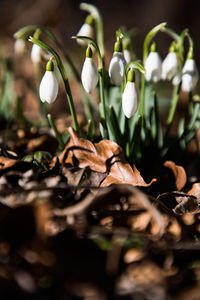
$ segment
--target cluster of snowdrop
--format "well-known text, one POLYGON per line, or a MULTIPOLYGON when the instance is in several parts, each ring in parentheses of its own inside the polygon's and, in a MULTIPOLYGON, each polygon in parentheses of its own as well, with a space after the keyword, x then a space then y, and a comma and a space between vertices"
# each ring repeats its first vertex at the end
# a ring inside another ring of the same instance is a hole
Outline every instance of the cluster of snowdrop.
MULTIPOLYGON (((170 47, 166 58, 162 61, 157 49, 155 42, 152 42, 149 53, 144 61, 145 79, 148 82, 156 83, 162 80, 171 80, 173 85, 177 85, 181 83, 182 90, 186 92, 190 92, 195 88, 199 78, 199 76, 193 53, 193 47, 190 47, 187 57, 184 64, 182 62, 179 55, 177 46, 175 41, 173 41, 170 47)), ((135 77, 134 68, 131 64, 131 53, 127 43, 123 43, 123 34, 121 37, 117 35, 116 41, 114 45, 114 51, 109 65, 108 72, 111 84, 119 86, 124 82, 124 89, 122 95, 122 108, 125 116, 129 118, 133 116, 137 110, 139 101, 137 90, 135 84, 135 77), (127 68, 127 64, 131 66, 127 68)), ((80 37, 86 37, 90 39, 94 39, 94 29, 93 25, 94 21, 94 17, 90 14, 87 18, 77 34, 77 42, 82 46, 87 46, 85 61, 84 61, 82 69, 81 78, 82 84, 86 92, 89 94, 95 89, 98 83, 100 70, 96 65, 93 59, 93 52, 95 48, 93 44, 88 41, 88 39, 83 39, 80 37)), ((55 101, 58 93, 58 82, 54 71, 53 58, 52 56, 47 64, 46 71, 40 85, 39 92, 41 101, 51 103, 55 101)), ((33 44, 31 52, 31 58, 34 64, 38 65, 41 61, 43 50, 39 45, 33 44)), ((20 52, 24 45, 19 38, 16 43, 16 47, 20 52)), ((35 32, 34 37, 39 38, 41 32, 38 28, 35 32)))
MULTIPOLYGON (((110 62, 108 71, 110 79, 112 84, 119 86, 123 83, 125 75, 125 69, 127 62, 124 56, 122 44, 122 40, 118 37, 114 47, 114 52, 112 58, 110 62)), ((127 75, 127 83, 124 90, 122 97, 122 105, 123 111, 126 117, 129 118, 136 112, 138 105, 138 98, 137 91, 135 85, 135 77, 133 68, 130 68, 127 75)), ((92 50, 90 44, 86 51, 86 57, 83 65, 81 77, 83 86, 87 93, 91 93, 95 88, 98 82, 98 71, 95 63, 92 58, 92 50)), ((129 59, 130 53, 126 48, 126 55, 129 59)))
POLYGON ((195 60, 193 54, 193 49, 191 48, 188 53, 186 60, 183 67, 177 51, 175 43, 173 42, 166 57, 162 63, 162 61, 158 52, 157 51, 155 43, 152 43, 151 49, 149 54, 145 62, 145 75, 146 81, 151 81, 155 83, 161 80, 172 80, 173 85, 177 85, 182 81, 181 87, 184 92, 191 92, 195 88, 199 78, 199 76, 195 60))

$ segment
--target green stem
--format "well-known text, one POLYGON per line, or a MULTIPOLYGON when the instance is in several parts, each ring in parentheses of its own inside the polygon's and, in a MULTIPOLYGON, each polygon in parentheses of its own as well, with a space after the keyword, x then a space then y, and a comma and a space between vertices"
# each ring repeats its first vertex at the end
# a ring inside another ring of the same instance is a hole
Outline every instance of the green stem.
POLYGON ((76 113, 73 99, 67 76, 63 65, 61 60, 58 54, 48 45, 39 40, 38 40, 33 37, 29 37, 29 41, 36 44, 41 47, 45 50, 51 53, 54 57, 56 61, 57 65, 62 77, 65 87, 67 95, 68 101, 69 106, 72 117, 73 122, 73 126, 75 130, 75 131, 79 132, 79 126, 76 113))
POLYGON ((106 106, 105 101, 104 84, 104 75, 103 68, 100 68, 99 71, 99 87, 100 99, 102 107, 102 117, 103 121, 102 119, 104 125, 103 126, 103 137, 104 139, 108 137, 107 134, 107 128, 105 128, 107 125, 107 119, 106 106))
POLYGON ((98 56, 99 74, 99 83, 100 101, 102 106, 102 110, 103 114, 102 117, 104 126, 104 138, 108 136, 107 135, 105 128, 107 119, 106 106, 105 101, 104 84, 104 65, 103 60, 100 49, 99 48, 97 44, 92 38, 85 36, 74 36, 71 38, 78 39, 76 38, 80 39, 87 40, 93 45, 96 50, 98 56))
POLYGON ((167 127, 166 131, 165 138, 167 138, 170 132, 171 128, 174 118, 178 102, 179 98, 180 91, 181 85, 181 84, 180 82, 178 86, 177 84, 174 88, 172 100, 170 109, 167 121, 167 127))
POLYGON ((62 137, 58 131, 56 126, 52 118, 51 114, 48 114, 47 117, 50 125, 54 132, 59 145, 60 150, 63 150, 65 145, 64 144, 62 138, 62 137))
POLYGON ((146 82, 144 74, 142 77, 141 86, 140 101, 140 112, 142 119, 142 127, 143 125, 144 112, 145 106, 145 84, 146 82))

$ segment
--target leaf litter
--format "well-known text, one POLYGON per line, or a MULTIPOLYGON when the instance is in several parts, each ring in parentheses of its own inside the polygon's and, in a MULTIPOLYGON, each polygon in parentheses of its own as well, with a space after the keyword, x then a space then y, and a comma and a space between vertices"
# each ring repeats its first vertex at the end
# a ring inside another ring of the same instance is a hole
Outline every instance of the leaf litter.
POLYGON ((56 158, 51 159, 55 152, 51 150, 50 156, 40 155, 34 156, 34 151, 44 151, 48 151, 48 141, 43 138, 23 143, 23 149, 18 145, 12 148, 13 153, 1 152, 0 185, 0 277, 10 287, 11 281, 22 298, 24 294, 36 295, 41 288, 46 296, 53 291, 58 292, 58 288, 68 299, 82 298, 89 299, 87 295, 92 295, 93 299, 181 299, 184 290, 189 300, 199 287, 199 250, 200 220, 199 213, 200 185, 199 181, 189 186, 184 167, 167 160, 163 165, 175 189, 168 191, 168 185, 155 195, 155 187, 159 186, 163 179, 161 174, 147 183, 136 167, 130 165, 125 161, 122 150, 116 143, 106 140, 93 144, 84 138, 79 138, 72 129, 68 128, 70 138, 63 152, 56 158), (31 155, 30 161, 24 161, 25 155, 31 155), (20 266, 16 266, 16 258, 20 266))

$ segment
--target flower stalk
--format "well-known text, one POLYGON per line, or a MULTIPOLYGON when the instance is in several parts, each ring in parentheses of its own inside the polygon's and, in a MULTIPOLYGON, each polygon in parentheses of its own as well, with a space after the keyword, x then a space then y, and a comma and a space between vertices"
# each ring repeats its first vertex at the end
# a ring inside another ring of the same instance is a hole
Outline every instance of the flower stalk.
POLYGON ((63 80, 65 87, 67 95, 68 101, 69 106, 72 118, 74 130, 78 132, 79 132, 79 124, 78 124, 76 112, 72 95, 67 76, 62 62, 59 56, 50 46, 39 40, 35 38, 30 36, 28 40, 31 42, 36 44, 41 47, 45 50, 50 52, 55 59, 59 70, 63 80))

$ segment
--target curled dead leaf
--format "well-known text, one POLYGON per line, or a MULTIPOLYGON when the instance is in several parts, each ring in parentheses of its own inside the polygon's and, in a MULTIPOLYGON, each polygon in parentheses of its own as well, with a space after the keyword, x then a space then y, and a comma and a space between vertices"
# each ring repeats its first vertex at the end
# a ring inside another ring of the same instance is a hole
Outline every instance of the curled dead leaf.
POLYGON ((112 184, 130 184, 136 186, 148 186, 152 184, 157 179, 153 179, 150 183, 146 183, 135 166, 132 167, 125 161, 122 148, 114 142, 109 140, 103 140, 98 143, 93 144, 92 142, 83 138, 79 138, 71 127, 67 129, 70 135, 70 139, 61 155, 58 158, 60 163, 68 163, 74 166, 78 165, 80 169, 81 168, 89 167, 91 170, 102 173, 107 173, 106 177, 102 182, 101 186, 108 186, 112 184))
POLYGON ((186 173, 183 167, 175 164, 173 161, 166 161, 164 164, 165 167, 169 168, 173 172, 175 180, 175 183, 178 191, 179 191, 185 186, 187 178, 186 175, 186 173))
POLYGON ((1 156, 0 157, 0 170, 12 167, 13 166, 18 162, 18 160, 12 159, 7 157, 1 156))
POLYGON ((200 198, 200 182, 196 182, 198 183, 194 183, 192 186, 192 187, 188 192, 189 195, 192 195, 198 197, 196 198, 200 198))

